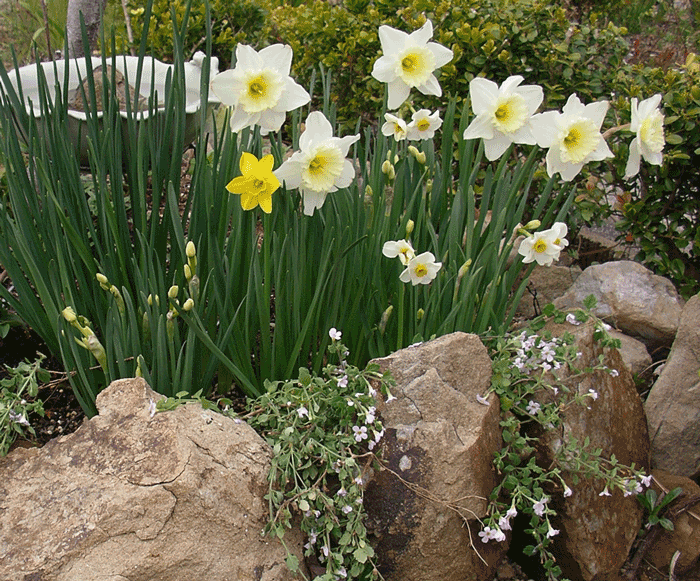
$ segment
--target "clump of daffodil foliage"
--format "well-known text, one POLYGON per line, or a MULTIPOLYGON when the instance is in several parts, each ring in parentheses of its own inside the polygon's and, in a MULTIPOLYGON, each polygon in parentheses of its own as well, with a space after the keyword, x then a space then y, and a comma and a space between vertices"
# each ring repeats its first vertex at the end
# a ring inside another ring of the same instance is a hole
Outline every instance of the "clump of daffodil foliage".
MULTIPOLYGON (((325 574, 316 577, 316 581, 331 581, 337 579, 368 579, 378 577, 373 550, 366 538, 363 499, 366 470, 374 459, 374 450, 382 438, 384 431, 376 409, 376 386, 390 399, 391 377, 373 364, 362 370, 345 362, 348 352, 341 340, 341 332, 331 328, 328 351, 339 363, 329 363, 324 367, 322 376, 314 376, 302 367, 296 380, 268 382, 266 394, 249 402, 249 411, 243 418, 263 436, 273 449, 274 455, 269 475, 270 488, 268 495, 270 518, 265 532, 282 540, 295 515, 301 515, 301 528, 307 539, 304 549, 305 556, 314 556, 326 570, 325 574)), ((288 554, 287 563, 291 571, 297 571, 299 564, 296 556, 288 554)))
MULTIPOLYGON (((551 520, 557 513, 550 503, 553 494, 562 494, 565 499, 573 494, 564 476, 574 485, 584 478, 600 486, 599 496, 611 496, 618 489, 625 496, 642 493, 652 478, 634 465, 624 466, 613 455, 606 459, 601 449, 592 447, 587 437, 582 441, 563 437, 552 465, 541 466, 535 453, 540 434, 561 428, 565 411, 572 406, 584 406, 590 409, 599 397, 594 388, 582 393, 577 386, 586 375, 602 371, 616 377, 619 371, 606 367, 602 355, 595 366, 578 367, 580 355, 573 334, 567 333, 560 337, 553 337, 542 328, 550 320, 575 326, 585 323, 594 326, 593 338, 605 349, 619 347, 619 341, 608 334, 609 326, 590 314, 595 305, 593 296, 586 298, 585 308, 566 315, 548 304, 542 315, 531 321, 527 328, 503 335, 488 342, 492 360, 492 381, 489 392, 498 395, 502 412, 502 431, 503 447, 495 456, 494 464, 502 479, 491 493, 488 515, 483 521, 483 528, 478 534, 483 543, 504 541, 516 515, 525 513, 529 518, 529 526, 525 531, 534 541, 523 550, 526 555, 538 555, 548 579, 558 579, 562 573, 549 547, 560 531, 554 528, 551 520)), ((478 400, 488 406, 487 400, 479 395, 478 400)))

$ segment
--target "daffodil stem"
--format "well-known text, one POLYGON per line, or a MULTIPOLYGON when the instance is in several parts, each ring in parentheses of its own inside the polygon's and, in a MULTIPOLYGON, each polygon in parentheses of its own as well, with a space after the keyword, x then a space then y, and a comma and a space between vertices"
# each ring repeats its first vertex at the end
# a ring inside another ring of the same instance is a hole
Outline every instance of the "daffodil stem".
POLYGON ((270 357, 271 340, 270 333, 270 313, 271 291, 271 277, 270 248, 272 231, 269 214, 263 212, 263 238, 262 243, 264 276, 263 280, 264 306, 264 311, 261 331, 262 357, 262 363, 267 370, 271 364, 270 357))
POLYGON ((399 350, 403 347, 403 343, 404 311, 405 287, 405 283, 400 286, 399 290, 398 313, 398 322, 397 345, 397 350, 399 350))
POLYGON ((605 140, 606 139, 615 133, 619 131, 629 130, 630 128, 630 123, 618 126, 617 126, 610 128, 603 133, 602 136, 605 140))

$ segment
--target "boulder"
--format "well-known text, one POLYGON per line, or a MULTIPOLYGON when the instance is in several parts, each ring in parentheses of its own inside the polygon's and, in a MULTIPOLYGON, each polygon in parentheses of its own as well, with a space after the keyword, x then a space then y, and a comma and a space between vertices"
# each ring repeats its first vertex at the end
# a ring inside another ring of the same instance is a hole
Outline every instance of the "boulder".
POLYGON ((580 308, 587 296, 592 295, 597 298, 597 306, 593 311, 596 316, 605 319, 627 335, 638 337, 651 347, 670 345, 675 337, 684 303, 672 284, 668 279, 655 275, 639 263, 629 261, 619 261, 589 266, 583 271, 566 294, 553 302, 559 309, 580 308))
POLYGON ((667 492, 677 487, 683 488, 683 494, 672 503, 664 515, 672 520, 674 527, 673 531, 662 530, 650 548, 645 554, 645 559, 652 563, 657 569, 667 573, 672 559, 677 550, 681 552, 674 566, 674 574, 682 574, 688 572, 700 563, 700 487, 693 481, 686 477, 674 475, 662 470, 654 470, 652 474, 654 478, 653 486, 660 498, 662 492, 667 492))
MULTIPOLYGON (((590 451, 599 447, 607 459, 614 453, 619 463, 649 469, 649 442, 642 402, 630 373, 625 366, 618 351, 614 349, 603 349, 593 337, 594 326, 589 322, 580 326, 549 324, 547 328, 556 337, 568 332, 574 335, 580 356, 576 363, 580 369, 597 365, 602 354, 603 364, 618 374, 600 370, 568 382, 583 395, 593 389, 597 394, 596 399, 590 398, 589 406, 569 405, 562 413, 563 420, 560 428, 537 434, 541 441, 536 445, 541 465, 548 465, 553 462, 565 439, 583 442, 586 437, 590 439, 590 451)), ((572 474, 563 465, 563 476, 572 491, 571 497, 564 497, 562 491, 552 491, 552 506, 557 512, 552 525, 561 532, 553 538, 552 551, 563 571, 563 576, 574 581, 600 581, 615 578, 625 561, 642 522, 643 512, 634 495, 625 497, 618 490, 610 497, 600 495, 604 485, 594 480, 583 479, 574 485, 572 474)), ((572 374, 563 368, 557 373, 563 381, 572 374)), ((548 393, 541 396, 540 400, 558 397, 548 393)))
POLYGON ((631 372, 633 376, 641 374, 649 369, 653 362, 651 357, 644 343, 612 328, 609 332, 613 338, 620 340, 621 345, 619 351, 626 368, 631 372))
POLYGON ((689 300, 682 312, 680 325, 667 360, 645 403, 651 441, 652 463, 654 467, 694 479, 700 477, 700 377, 698 373, 700 369, 700 295, 696 295, 689 300))
MULTIPOLYGON (((189 403, 169 412, 155 413, 154 402, 160 397, 141 379, 115 381, 96 398, 99 414, 86 422, 74 433, 51 441, 40 449, 17 449, 0 462, 0 579, 11 581, 84 581, 93 579, 143 581, 181 581, 185 579, 286 581, 294 578, 285 565, 286 551, 280 543, 260 535, 266 521, 268 477, 271 448, 247 425, 189 403)), ((301 534, 292 530, 285 537, 286 546, 301 560, 301 534)))
POLYGON ((565 294, 581 273, 581 269, 576 266, 564 266, 560 265, 546 266, 536 265, 530 275, 527 288, 523 294, 518 306, 517 312, 526 319, 530 319, 540 314, 543 307, 565 294))
POLYGON ((379 407, 385 431, 381 459, 385 468, 369 476, 365 496, 368 517, 367 527, 379 560, 379 570, 387 581, 450 581, 491 579, 507 548, 507 543, 481 543, 477 534, 481 527, 477 519, 486 516, 486 500, 498 480, 492 464, 493 454, 501 448, 500 413, 497 398, 492 394, 489 406, 477 403, 476 396, 484 393, 490 385, 491 363, 486 349, 477 336, 463 333, 454 333, 420 345, 403 349, 386 358, 375 360, 383 370, 390 369, 397 383, 391 392, 396 398, 379 407))

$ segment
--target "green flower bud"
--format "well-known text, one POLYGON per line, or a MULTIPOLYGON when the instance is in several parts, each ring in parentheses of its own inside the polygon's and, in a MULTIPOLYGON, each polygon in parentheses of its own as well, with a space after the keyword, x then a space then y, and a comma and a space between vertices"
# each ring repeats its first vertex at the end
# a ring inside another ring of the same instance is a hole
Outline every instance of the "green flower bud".
POLYGON ((412 233, 414 229, 415 224, 413 220, 409 219, 406 225, 406 238, 408 239, 412 233))
POLYGON ((64 319, 68 322, 72 324, 77 322, 77 317, 74 311, 71 307, 66 307, 62 312, 64 319))
POLYGON ((191 310, 194 306, 194 302, 192 298, 188 298, 184 303, 182 307, 182 310, 187 312, 191 310))
POLYGON ((179 293, 179 287, 176 285, 172 285, 168 291, 168 297, 173 300, 176 299, 179 293))
POLYGON ((194 243, 191 241, 189 241, 186 246, 186 254, 188 258, 194 258, 196 255, 196 249, 194 243))

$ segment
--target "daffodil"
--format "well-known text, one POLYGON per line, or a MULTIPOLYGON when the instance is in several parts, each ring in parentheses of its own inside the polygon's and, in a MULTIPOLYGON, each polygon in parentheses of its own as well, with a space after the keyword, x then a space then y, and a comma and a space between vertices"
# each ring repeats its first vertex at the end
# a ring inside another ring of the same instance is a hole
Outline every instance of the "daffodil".
POLYGON ((599 161, 614 156, 599 131, 610 103, 605 100, 584 105, 575 94, 571 94, 561 112, 551 111, 534 115, 531 121, 534 135, 540 147, 549 148, 546 158, 548 176, 559 173, 564 181, 571 181, 580 171, 585 163, 592 161, 599 161))
POLYGON ((386 120, 381 129, 384 136, 393 136, 396 142, 407 139, 408 127, 404 120, 390 113, 385 113, 385 120, 386 120))
POLYGON ((440 67, 450 62, 453 57, 453 51, 435 42, 429 42, 433 33, 432 21, 428 20, 421 28, 409 34, 385 25, 379 27, 379 36, 383 55, 373 65, 372 76, 381 82, 388 83, 388 108, 392 110, 397 109, 408 97, 412 87, 427 95, 442 96, 442 90, 433 72, 440 67))
POLYGON ((226 189, 231 193, 241 195, 241 205, 244 210, 250 210, 258 206, 266 213, 270 213, 272 208, 272 194, 280 187, 280 182, 272 171, 274 160, 272 155, 267 155, 258 160, 256 156, 245 151, 240 157, 240 168, 242 175, 235 178, 227 184, 226 189))
POLYGON ((663 127, 664 117, 658 108, 661 101, 661 95, 658 94, 639 103, 635 97, 631 99, 631 117, 630 130, 636 133, 636 137, 632 141, 629 148, 629 155, 625 173, 625 178, 631 178, 639 172, 641 158, 653 165, 662 165, 662 153, 665 143, 664 131, 663 127))
POLYGON ((382 251, 383 255, 389 258, 394 258, 398 257, 403 265, 406 266, 411 259, 416 255, 411 244, 408 240, 398 240, 396 241, 388 241, 384 243, 382 251))
POLYGON ((321 112, 311 112, 306 120, 306 127, 299 139, 300 151, 296 152, 278 168, 274 175, 289 189, 299 189, 303 197, 305 215, 312 215, 314 210, 322 206, 328 193, 333 192, 340 188, 348 187, 355 176, 355 170, 350 160, 346 159, 350 146, 359 139, 361 135, 334 137, 331 124, 321 112))
POLYGON ((279 130, 284 122, 287 112, 307 104, 310 100, 309 94, 289 76, 293 53, 290 46, 279 44, 271 45, 257 52, 250 46, 239 44, 236 49, 236 67, 215 75, 211 83, 211 90, 220 99, 223 104, 234 107, 230 122, 232 131, 237 132, 246 127, 259 125, 264 132, 279 130))
POLYGON ((415 141, 420 140, 427 140, 434 137, 436 130, 440 128, 442 124, 442 120, 439 115, 439 110, 432 113, 426 109, 421 109, 412 114, 412 120, 407 127, 407 139, 415 141))
POLYGON ((558 260, 562 249, 569 245, 565 237, 568 230, 567 225, 561 222, 556 222, 551 229, 544 230, 528 235, 521 243, 517 252, 523 256, 523 263, 529 263, 536 261, 538 265, 549 266, 556 260, 558 260))
POLYGON ((418 284, 429 284, 436 276, 443 263, 435 261, 435 256, 430 252, 425 252, 410 259, 406 265, 406 269, 401 274, 399 278, 402 282, 406 283, 410 281, 415 286, 418 284))
POLYGON ((472 108, 476 116, 464 132, 464 139, 484 138, 484 151, 487 158, 492 161, 499 158, 512 143, 535 145, 536 140, 533 134, 530 121, 543 99, 543 89, 536 85, 518 86, 524 80, 522 76, 516 75, 507 78, 500 87, 494 82, 477 76, 470 83, 470 93, 472 108))

